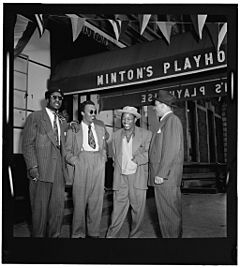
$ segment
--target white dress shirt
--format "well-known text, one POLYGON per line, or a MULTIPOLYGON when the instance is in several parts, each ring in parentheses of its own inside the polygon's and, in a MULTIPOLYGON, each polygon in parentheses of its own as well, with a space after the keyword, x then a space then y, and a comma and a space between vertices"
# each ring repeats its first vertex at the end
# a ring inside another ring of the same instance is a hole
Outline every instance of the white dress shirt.
POLYGON ((132 158, 132 137, 133 137, 132 135, 128 143, 127 140, 126 136, 124 136, 122 142, 122 174, 127 175, 136 173, 137 168, 137 164, 131 160, 132 158))
POLYGON ((93 135, 95 140, 96 146, 96 147, 94 150, 88 143, 88 125, 82 121, 81 123, 83 135, 83 142, 82 146, 84 151, 99 151, 99 147, 98 140, 96 132, 94 123, 91 123, 91 127, 93 135))
MULTIPOLYGON (((49 116, 52 126, 53 130, 54 128, 54 112, 50 109, 46 107, 46 111, 49 116)), ((61 132, 60 127, 60 125, 58 115, 56 119, 58 131, 58 136, 59 144, 57 145, 60 145, 60 130, 61 132)))

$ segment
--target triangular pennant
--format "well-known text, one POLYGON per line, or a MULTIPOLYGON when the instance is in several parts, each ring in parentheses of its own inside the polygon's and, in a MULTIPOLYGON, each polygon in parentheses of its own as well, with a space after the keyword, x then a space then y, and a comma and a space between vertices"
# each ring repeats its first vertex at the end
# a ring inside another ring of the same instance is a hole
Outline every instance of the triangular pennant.
POLYGON ((223 41, 225 36, 226 36, 227 30, 227 23, 224 23, 224 24, 221 28, 218 35, 218 41, 217 50, 218 52, 223 41))
POLYGON ((218 23, 208 23, 206 24, 210 37, 212 42, 214 47, 215 47, 216 51, 217 50, 218 42, 218 27, 219 29, 218 23))
POLYGON ((45 29, 44 27, 43 14, 34 14, 38 29, 40 37, 43 35, 45 29))
POLYGON ((166 40, 167 40, 168 44, 170 44, 171 31, 173 26, 176 23, 174 22, 169 22, 171 21, 165 22, 158 22, 160 21, 156 22, 156 24, 157 24, 159 28, 166 40))
POLYGON ((86 19, 78 16, 74 14, 67 14, 67 16, 69 16, 71 20, 72 29, 73 43, 76 40, 81 32, 84 25, 86 19))
POLYGON ((202 34, 203 28, 205 24, 206 18, 207 20, 207 15, 198 15, 198 33, 201 40, 202 38, 202 34))
POLYGON ((146 14, 142 15, 139 15, 140 25, 140 30, 141 28, 140 33, 142 35, 147 26, 148 23, 151 17, 151 14, 146 14))
POLYGON ((121 27, 122 21, 118 19, 116 21, 114 20, 109 19, 109 22, 112 24, 113 28, 116 38, 117 42, 119 39, 120 34, 121 30, 121 27))
POLYGON ((22 36, 27 27, 29 20, 23 16, 19 14, 17 14, 16 23, 15 22, 14 33, 14 48, 16 47, 18 42, 22 36))

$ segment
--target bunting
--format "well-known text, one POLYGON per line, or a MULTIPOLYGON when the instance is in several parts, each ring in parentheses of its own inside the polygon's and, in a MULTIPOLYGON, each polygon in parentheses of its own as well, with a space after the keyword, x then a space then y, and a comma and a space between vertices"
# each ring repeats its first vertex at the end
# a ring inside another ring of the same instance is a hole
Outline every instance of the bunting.
POLYGON ((215 49, 217 50, 218 44, 218 37, 219 27, 218 23, 208 23, 210 24, 206 24, 211 40, 215 49))
POLYGON ((227 23, 224 23, 224 24, 221 28, 218 35, 218 41, 217 50, 218 52, 223 41, 225 36, 226 36, 227 30, 227 23))
POLYGON ((74 14, 66 14, 71 20, 72 29, 73 43, 76 40, 81 32, 84 25, 86 19, 78 16, 74 14))
POLYGON ((40 37, 43 35, 45 29, 44 25, 43 14, 34 14, 38 29, 40 37))
POLYGON ((169 22, 156 22, 156 24, 157 24, 159 28, 166 40, 167 40, 168 44, 170 44, 171 31, 173 26, 175 23, 176 22, 171 22, 167 21, 169 22))
POLYGON ((17 17, 16 23, 14 29, 14 57, 18 56, 23 50, 27 44, 34 32, 36 28, 36 25, 26 18, 18 14, 17 17))
POLYGON ((191 15, 192 22, 194 27, 195 31, 199 37, 201 39, 202 39, 202 35, 203 27, 204 27, 207 16, 208 15, 191 15))
POLYGON ((141 31, 140 29, 140 34, 142 35, 147 26, 148 23, 151 17, 151 14, 145 14, 143 15, 139 15, 140 25, 141 31))
POLYGON ((109 21, 112 25, 116 38, 117 42, 119 40, 120 32, 121 34, 121 29, 122 21, 118 19, 115 20, 109 19, 109 21))

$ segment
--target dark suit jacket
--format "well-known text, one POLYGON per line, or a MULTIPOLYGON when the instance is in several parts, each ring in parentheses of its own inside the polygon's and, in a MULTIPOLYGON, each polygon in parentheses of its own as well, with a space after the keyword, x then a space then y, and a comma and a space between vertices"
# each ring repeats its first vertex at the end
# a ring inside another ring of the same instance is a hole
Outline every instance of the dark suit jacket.
POLYGON ((167 180, 167 183, 178 186, 181 184, 183 166, 184 156, 183 133, 182 125, 180 120, 177 116, 170 112, 159 124, 159 128, 158 132, 154 133, 150 147, 149 154, 149 171, 150 169, 149 184, 151 186, 159 186, 154 183, 155 176, 161 177, 167 180))
MULTIPOLYGON (((136 179, 134 183, 134 187, 141 189, 147 189, 148 169, 148 152, 152 134, 151 132, 142 128, 135 127, 135 135, 133 136, 132 151, 133 156, 138 165, 136 173, 136 179)), ((120 176, 121 178, 122 164, 122 136, 123 128, 113 133, 112 141, 113 153, 114 168, 113 185, 113 189, 118 190, 121 182, 120 176)))
POLYGON ((48 182, 54 182, 54 175, 57 168, 62 168, 63 170, 65 181, 67 182, 68 179, 67 174, 65 167, 64 157, 65 153, 64 130, 61 121, 59 121, 61 130, 60 135, 61 145, 62 165, 61 167, 57 167, 57 155, 59 150, 56 145, 56 141, 54 135, 53 130, 50 119, 45 109, 34 112, 28 116, 23 132, 23 136, 22 147, 27 169, 29 169, 37 165, 40 177, 38 180, 48 182))

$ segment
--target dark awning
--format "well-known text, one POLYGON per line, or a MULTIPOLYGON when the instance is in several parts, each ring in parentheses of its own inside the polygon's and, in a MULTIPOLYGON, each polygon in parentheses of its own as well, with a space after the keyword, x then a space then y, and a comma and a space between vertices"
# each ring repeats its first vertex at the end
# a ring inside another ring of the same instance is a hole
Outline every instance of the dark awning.
POLYGON ((126 48, 118 49, 111 51, 71 60, 66 61, 57 66, 49 82, 50 85, 61 87, 65 93, 75 93, 96 91, 140 84, 162 80, 173 77, 188 75, 226 67, 226 61, 225 47, 223 44, 218 54, 213 46, 208 33, 204 31, 202 40, 197 41, 190 32, 178 35, 172 37, 170 46, 161 40, 140 44, 126 48))

